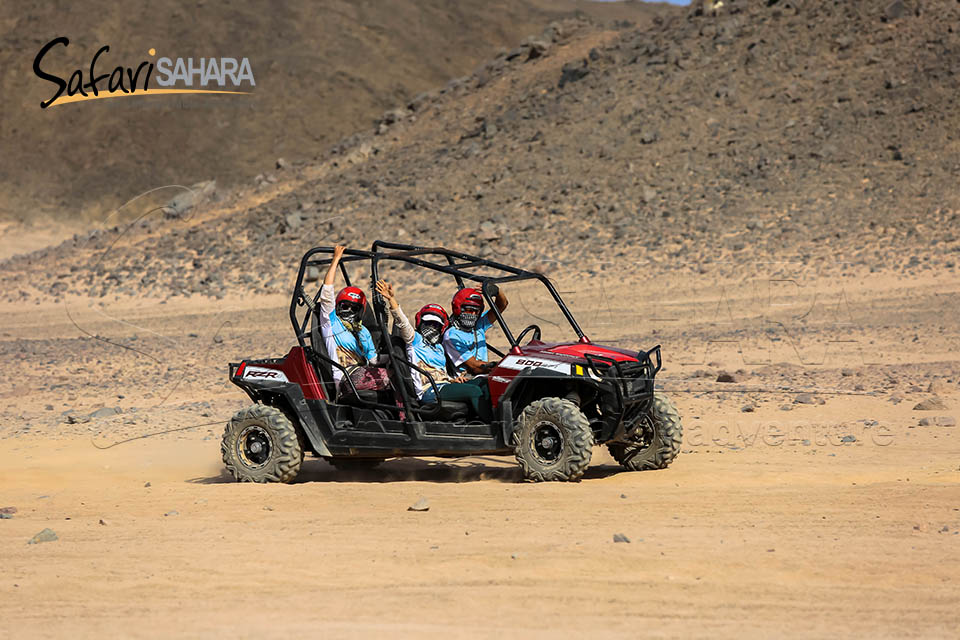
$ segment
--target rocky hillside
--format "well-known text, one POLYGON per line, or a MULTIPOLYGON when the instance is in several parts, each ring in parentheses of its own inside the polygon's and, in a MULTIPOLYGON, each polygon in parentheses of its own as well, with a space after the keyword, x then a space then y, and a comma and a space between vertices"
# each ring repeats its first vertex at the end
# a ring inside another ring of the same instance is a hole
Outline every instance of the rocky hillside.
POLYGON ((93 295, 198 293, 216 295, 225 290, 286 291, 295 260, 308 245, 343 240, 364 247, 377 237, 453 246, 537 268, 552 269, 561 261, 563 275, 589 274, 633 263, 638 278, 655 277, 665 267, 730 274, 756 261, 783 260, 829 272, 863 274, 880 269, 912 274, 935 268, 956 271, 958 196, 954 189, 960 165, 958 94, 960 4, 944 1, 913 4, 896 3, 727 3, 720 11, 705 11, 699 6, 641 29, 602 30, 577 20, 554 24, 543 34, 496 57, 473 73, 385 113, 373 130, 347 138, 315 162, 285 166, 214 204, 199 204, 187 214, 168 208, 130 229, 107 230, 58 249, 6 262, 3 291, 13 300, 66 290, 93 295), (79 268, 72 278, 60 257, 68 251, 99 261, 94 269, 79 268), (24 286, 23 274, 40 265, 57 265, 36 287, 24 286))
POLYGON ((366 126, 384 110, 463 73, 555 19, 576 14, 589 15, 599 21, 628 20, 646 24, 652 14, 675 9, 636 3, 599 3, 582 0, 441 0, 287 1, 280 3, 240 0, 228 3, 176 0, 138 2, 10 0, 0 12, 0 93, 4 105, 0 126, 0 219, 34 220, 41 214, 73 219, 80 217, 95 219, 143 191, 164 185, 215 179, 223 189, 271 167, 273 158, 309 159, 344 136, 366 126), (55 86, 33 75, 33 60, 42 47, 59 35, 70 39, 68 48, 57 47, 44 57, 43 70, 67 79, 78 68, 88 80, 90 60, 100 46, 111 46, 98 61, 97 73, 110 73, 118 65, 136 67, 142 60, 225 57, 248 58, 257 87, 248 97, 191 96, 105 100, 40 109, 38 104, 54 95, 55 86))

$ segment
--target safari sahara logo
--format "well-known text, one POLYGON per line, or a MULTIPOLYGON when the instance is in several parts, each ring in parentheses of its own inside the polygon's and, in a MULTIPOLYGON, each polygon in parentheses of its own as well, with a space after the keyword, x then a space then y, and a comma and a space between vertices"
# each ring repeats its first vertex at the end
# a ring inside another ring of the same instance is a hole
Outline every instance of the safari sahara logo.
MULTIPOLYGON (((69 47, 68 37, 57 37, 42 47, 33 61, 33 70, 37 77, 54 85, 51 97, 40 103, 41 108, 72 102, 106 98, 171 94, 249 94, 256 85, 249 58, 177 58, 161 57, 154 62, 146 59, 134 67, 117 66, 108 72, 103 72, 110 67, 101 62, 101 56, 111 51, 108 45, 101 46, 90 60, 87 75, 82 67, 72 72, 67 79, 46 71, 42 67, 45 58, 52 50, 69 47)), ((147 53, 152 59, 157 54, 152 47, 147 53)))

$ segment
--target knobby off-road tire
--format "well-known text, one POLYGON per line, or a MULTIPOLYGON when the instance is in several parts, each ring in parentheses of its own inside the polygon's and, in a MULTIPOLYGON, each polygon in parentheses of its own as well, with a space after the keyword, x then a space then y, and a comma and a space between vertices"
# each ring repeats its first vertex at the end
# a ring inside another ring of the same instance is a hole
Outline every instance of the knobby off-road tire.
POLYGON ((628 470, 637 471, 666 468, 679 453, 682 440, 682 426, 680 417, 675 406, 665 394, 654 393, 650 416, 653 427, 653 434, 648 446, 637 444, 609 443, 608 449, 613 458, 628 470))
POLYGON ((222 458, 227 469, 237 481, 262 483, 273 482, 290 483, 297 476, 304 456, 304 449, 293 423, 281 410, 270 406, 257 404, 238 412, 227 424, 221 444, 222 458))
POLYGON ((518 428, 514 436, 516 457, 526 479, 537 482, 546 481, 575 481, 580 479, 590 463, 594 438, 588 420, 573 402, 560 398, 550 397, 534 401, 523 410, 518 421, 518 428))

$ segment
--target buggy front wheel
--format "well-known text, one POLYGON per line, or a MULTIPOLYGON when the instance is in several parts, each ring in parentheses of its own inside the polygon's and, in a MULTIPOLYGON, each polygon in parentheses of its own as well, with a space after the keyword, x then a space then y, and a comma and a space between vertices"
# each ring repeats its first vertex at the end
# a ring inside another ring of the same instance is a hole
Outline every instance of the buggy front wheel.
POLYGON ((575 481, 580 479, 590 463, 594 441, 593 434, 588 420, 575 404, 569 400, 553 397, 548 397, 533 402, 524 409, 519 418, 518 428, 515 434, 515 453, 525 478, 532 481, 575 481))

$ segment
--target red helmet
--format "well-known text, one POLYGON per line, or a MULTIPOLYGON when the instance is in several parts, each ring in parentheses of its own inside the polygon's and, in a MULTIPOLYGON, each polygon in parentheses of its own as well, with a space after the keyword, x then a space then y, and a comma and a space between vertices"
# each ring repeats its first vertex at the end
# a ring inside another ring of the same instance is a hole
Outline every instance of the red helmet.
POLYGON ((366 298, 364 293, 360 288, 351 286, 342 289, 337 295, 335 301, 338 306, 341 301, 349 301, 360 305, 361 310, 365 308, 366 302, 366 298))
POLYGON ((427 304, 418 311, 415 316, 415 327, 419 328, 421 321, 434 321, 439 320, 442 325, 441 331, 445 331, 449 323, 447 314, 445 310, 441 305, 435 304, 427 304))
POLYGON ((482 313, 484 306, 484 300, 479 290, 472 288, 463 288, 456 292, 452 300, 452 311, 455 316, 460 314, 463 306, 477 306, 482 313))

